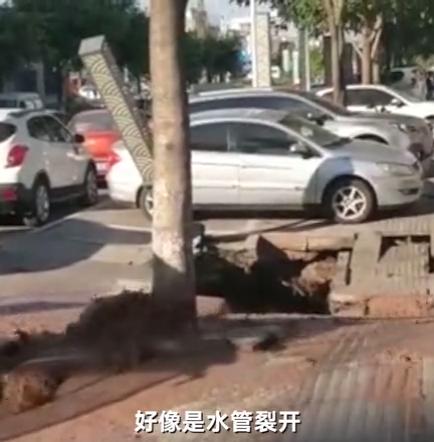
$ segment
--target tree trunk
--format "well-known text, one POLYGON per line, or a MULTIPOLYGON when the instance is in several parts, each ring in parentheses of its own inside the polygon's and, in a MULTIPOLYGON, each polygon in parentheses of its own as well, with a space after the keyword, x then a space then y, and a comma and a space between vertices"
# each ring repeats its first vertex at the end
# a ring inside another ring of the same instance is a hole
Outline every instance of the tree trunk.
POLYGON ((332 73, 333 95, 333 101, 339 104, 343 104, 344 100, 343 77, 342 61, 343 43, 341 33, 341 31, 338 26, 334 26, 331 30, 330 34, 331 38, 331 60, 332 73))
POLYGON ((154 173, 153 195, 154 199, 153 230, 153 304, 157 314, 155 319, 169 331, 176 331, 184 327, 194 327, 196 314, 195 301, 195 280, 192 249, 192 224, 191 162, 189 144, 189 123, 185 80, 181 57, 181 43, 184 31, 186 0, 151 0, 150 44, 153 106, 154 173))
POLYGON ((384 30, 384 23, 382 17, 377 17, 376 23, 372 39, 371 48, 372 79, 373 83, 377 84, 381 83, 381 71, 380 64, 383 57, 382 56, 383 49, 382 44, 382 38, 384 30))
POLYGON ((369 31, 363 30, 362 33, 362 40, 361 63, 361 80, 362 84, 370 84, 371 82, 372 69, 371 58, 371 44, 370 35, 369 31))
POLYGON ((327 16, 328 29, 330 33, 331 47, 331 60, 333 91, 333 99, 335 103, 344 104, 345 100, 345 90, 343 66, 344 34, 342 24, 342 17, 344 4, 344 0, 321 0, 327 16))
POLYGON ((380 63, 378 59, 374 59, 372 63, 372 83, 376 84, 380 84, 381 82, 381 76, 380 63))

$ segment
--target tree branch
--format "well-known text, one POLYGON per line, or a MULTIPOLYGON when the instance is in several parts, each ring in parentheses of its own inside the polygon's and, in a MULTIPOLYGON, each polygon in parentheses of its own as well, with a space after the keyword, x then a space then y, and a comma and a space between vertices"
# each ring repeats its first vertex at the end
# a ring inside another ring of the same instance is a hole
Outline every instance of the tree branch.
POLYGON ((359 57, 362 58, 362 52, 358 45, 357 46, 357 42, 354 40, 350 40, 350 44, 351 43, 353 48, 356 52, 359 57))

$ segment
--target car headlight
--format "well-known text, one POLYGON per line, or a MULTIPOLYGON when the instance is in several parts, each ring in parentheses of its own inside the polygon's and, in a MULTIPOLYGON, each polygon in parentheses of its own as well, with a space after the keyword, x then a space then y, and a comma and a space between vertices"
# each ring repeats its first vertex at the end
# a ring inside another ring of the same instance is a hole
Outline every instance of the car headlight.
POLYGON ((387 163, 379 163, 378 166, 382 171, 384 173, 395 176, 410 176, 415 174, 415 169, 411 166, 397 164, 387 163))

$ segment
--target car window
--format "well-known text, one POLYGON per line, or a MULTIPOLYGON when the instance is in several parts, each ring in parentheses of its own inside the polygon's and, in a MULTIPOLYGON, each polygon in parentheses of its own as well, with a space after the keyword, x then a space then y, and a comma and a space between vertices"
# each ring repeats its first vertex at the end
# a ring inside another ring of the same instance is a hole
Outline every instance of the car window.
POLYGON ((283 131, 263 124, 247 123, 240 123, 235 125, 234 130, 234 138, 235 150, 244 153, 275 155, 288 155, 290 146, 298 142, 298 139, 289 135, 283 131))
POLYGON ((190 104, 190 112, 194 113, 219 109, 240 108, 255 108, 279 110, 290 110, 305 111, 307 112, 312 111, 312 106, 299 100, 294 99, 290 97, 271 96, 255 96, 233 97, 221 99, 214 99, 190 104))
POLYGON ((39 117, 35 117, 30 119, 27 123, 27 127, 29 134, 31 137, 41 141, 49 142, 51 141, 51 137, 45 124, 43 118, 39 117))
POLYGON ((17 103, 15 100, 7 99, 0 99, 0 108, 15 108, 17 107, 17 103))
POLYGON ((391 83, 400 82, 404 77, 404 72, 400 71, 393 71, 389 73, 388 81, 391 83))
POLYGON ((4 142, 5 141, 13 135, 14 135, 16 131, 16 127, 13 125, 8 123, 0 122, 0 142, 4 142))
POLYGON ((216 99, 208 100, 197 102, 190 103, 189 108, 190 113, 194 113, 203 112, 220 109, 230 108, 249 107, 253 107, 248 105, 244 99, 234 98, 230 98, 226 99, 216 99))
POLYGON ((364 106, 368 107, 381 106, 385 106, 390 104, 393 98, 393 96, 383 91, 375 89, 351 89, 347 91, 347 104, 350 106, 364 106))
POLYGON ((224 123, 216 123, 214 124, 205 124, 193 127, 191 131, 190 140, 192 150, 198 151, 221 152, 228 152, 229 136, 228 125, 224 123))
POLYGON ((310 104, 298 99, 290 97, 268 96, 264 96, 260 97, 255 97, 255 107, 275 110, 279 110, 294 111, 298 113, 306 113, 313 112, 317 110, 314 106, 310 105, 310 104))
POLYGON ((72 137, 68 130, 64 126, 54 118, 48 116, 44 117, 44 122, 50 134, 52 142, 61 143, 68 143, 72 142, 72 137))
POLYGON ((334 103, 332 97, 328 100, 318 96, 310 92, 299 92, 299 95, 309 101, 314 106, 319 109, 324 113, 332 114, 342 116, 350 116, 353 114, 347 110, 344 106, 334 103))

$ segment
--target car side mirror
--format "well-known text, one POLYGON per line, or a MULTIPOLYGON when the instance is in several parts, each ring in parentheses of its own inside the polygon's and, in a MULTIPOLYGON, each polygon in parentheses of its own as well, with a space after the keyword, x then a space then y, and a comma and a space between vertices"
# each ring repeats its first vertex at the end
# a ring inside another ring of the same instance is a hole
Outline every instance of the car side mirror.
POLYGON ((311 151, 303 144, 301 142, 297 142, 292 144, 289 147, 289 153, 292 155, 299 156, 305 159, 309 159, 312 155, 311 151))
POLYGON ((390 105, 397 107, 398 107, 398 108, 403 106, 404 105, 402 101, 397 98, 393 98, 390 103, 390 105))
POLYGON ((81 144, 85 142, 85 137, 81 134, 75 134, 73 138, 74 143, 81 144))
POLYGON ((306 118, 310 121, 315 123, 321 126, 323 126, 327 118, 325 115, 316 115, 311 112, 309 112, 306 116, 306 118))

